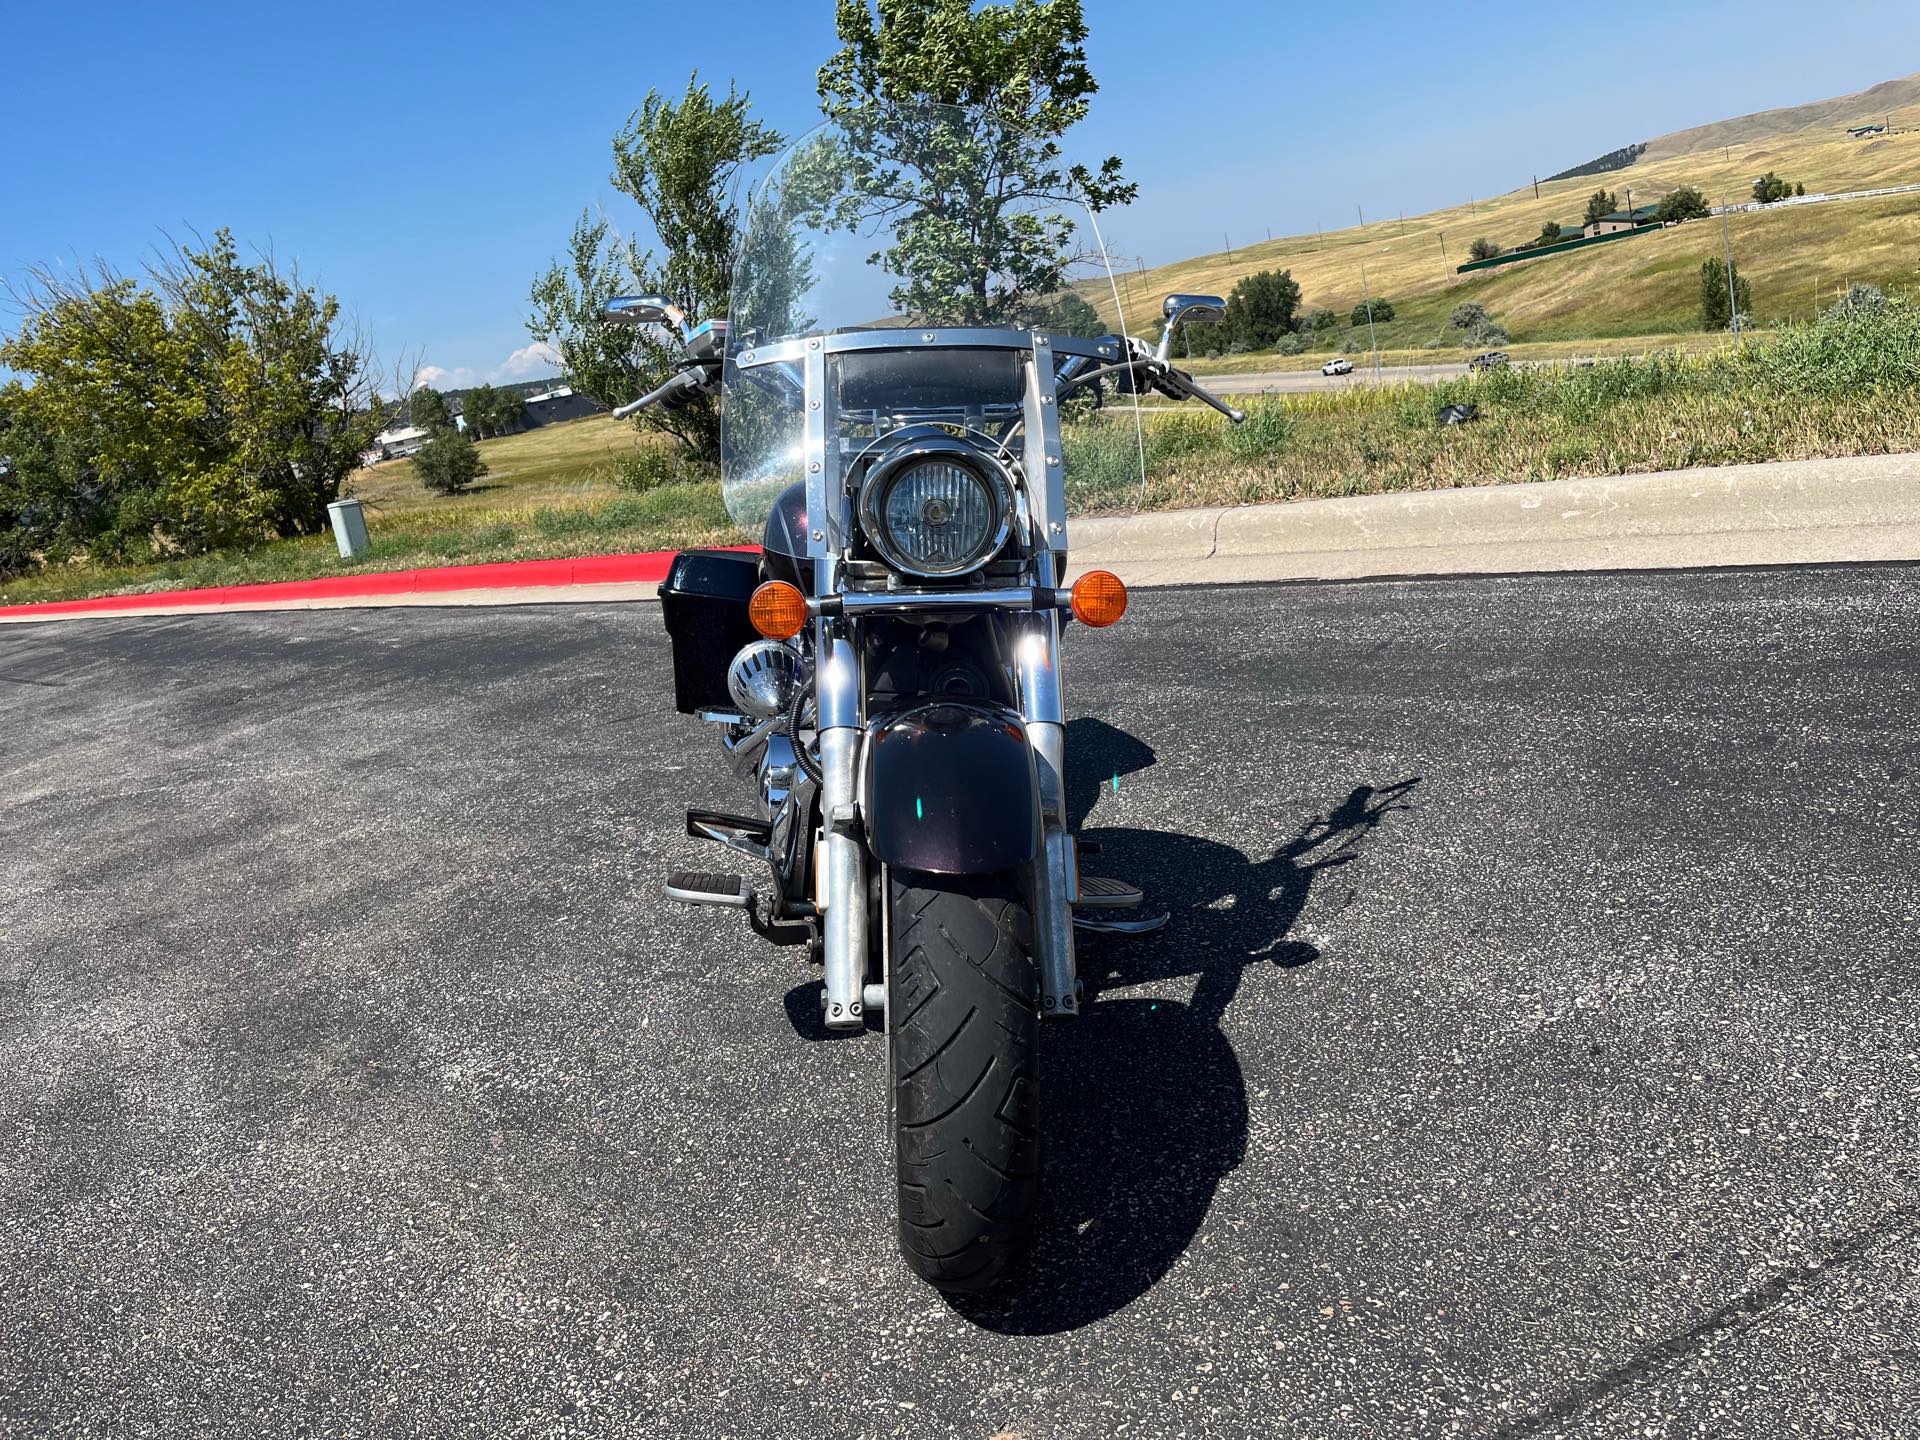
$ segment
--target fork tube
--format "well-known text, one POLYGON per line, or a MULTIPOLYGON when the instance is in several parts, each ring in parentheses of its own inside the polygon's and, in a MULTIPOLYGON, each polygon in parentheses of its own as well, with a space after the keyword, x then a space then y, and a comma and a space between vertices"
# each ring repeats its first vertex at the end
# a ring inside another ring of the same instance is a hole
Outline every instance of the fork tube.
POLYGON ((819 668, 816 675, 824 856, 824 915, 823 940, 826 1000, 825 1021, 830 1028, 850 1029, 863 1027, 863 998, 868 959, 865 855, 855 816, 858 771, 863 733, 860 722, 861 680, 856 652, 838 623, 822 622, 819 668))
MULTIPOLYGON (((1018 641, 1017 654, 1022 712, 1034 758, 1041 800, 1042 849, 1035 866, 1032 900, 1035 938, 1040 965, 1043 1015, 1055 1018, 1078 1015, 1072 905, 1075 867, 1066 809, 1064 774, 1064 713, 1058 666, 1059 621, 1055 612, 1035 613, 1018 641)), ((1036 553, 1037 583, 1047 587, 1055 583, 1054 556, 1043 548, 1036 553)))

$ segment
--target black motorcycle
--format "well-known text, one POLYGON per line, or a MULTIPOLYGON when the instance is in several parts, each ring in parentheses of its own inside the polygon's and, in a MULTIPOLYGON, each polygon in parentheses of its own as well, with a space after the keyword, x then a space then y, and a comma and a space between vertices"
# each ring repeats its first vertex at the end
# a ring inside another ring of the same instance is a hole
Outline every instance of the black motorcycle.
POLYGON ((1133 500, 1140 472, 1114 477, 1113 452, 1139 454, 1139 396, 1203 399, 1234 421, 1244 418, 1166 362, 1175 325, 1220 319, 1218 297, 1170 295, 1157 348, 1127 336, 1092 218, 1067 198, 1030 194, 981 216, 980 178, 1014 138, 984 113, 939 110, 870 114, 816 131, 793 146, 747 201, 728 321, 693 325, 663 296, 620 297, 605 309, 608 322, 671 327, 682 340, 684 369, 617 415, 720 393, 726 507, 762 550, 681 552, 660 592, 672 645, 677 708, 719 726, 725 749, 754 786, 754 814, 690 810, 687 831, 752 859, 765 885, 723 871, 673 873, 665 893, 690 905, 737 907, 769 939, 800 939, 824 969, 823 1023, 834 1030, 883 1025, 888 1048, 901 1251, 918 1274, 945 1291, 978 1290, 998 1280, 1029 1238, 1041 1183, 1039 1021, 1078 1014, 1075 930, 1138 935, 1164 924, 1133 885, 1082 873, 1065 799, 1062 625, 1108 626, 1123 616, 1128 592, 1111 572, 1088 569, 1069 585, 1069 464, 1077 431, 1101 433, 1108 507, 1133 500), (964 242, 966 217, 1056 239, 1088 263, 1069 292, 1026 299, 964 242), (944 227, 944 291, 914 267, 931 226, 944 227), (1103 303, 1111 333, 1069 333, 1049 320, 1103 303))

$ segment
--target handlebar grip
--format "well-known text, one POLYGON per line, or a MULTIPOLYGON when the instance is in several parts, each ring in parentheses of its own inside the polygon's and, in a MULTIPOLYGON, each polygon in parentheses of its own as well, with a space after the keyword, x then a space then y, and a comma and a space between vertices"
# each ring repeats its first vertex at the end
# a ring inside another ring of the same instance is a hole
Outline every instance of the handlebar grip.
POLYGON ((647 397, 642 397, 612 410, 611 417, 617 420, 622 420, 630 417, 644 407, 647 397))

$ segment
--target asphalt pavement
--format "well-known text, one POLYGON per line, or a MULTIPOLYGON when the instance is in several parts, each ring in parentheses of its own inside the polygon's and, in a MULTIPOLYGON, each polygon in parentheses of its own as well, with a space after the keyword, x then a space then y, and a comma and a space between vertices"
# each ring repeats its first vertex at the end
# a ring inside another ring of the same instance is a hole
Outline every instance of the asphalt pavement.
POLYGON ((1140 880, 1174 915, 1158 939, 1086 946, 1089 1015, 1045 1034, 1049 1198, 1038 1256, 1012 1292, 955 1308, 894 1260, 879 1038, 824 1038, 804 961, 750 937, 736 914, 669 908, 657 892, 665 870, 721 857, 683 836, 683 807, 740 800, 707 736, 665 707, 670 665, 657 607, 604 605, 121 619, 0 631, 0 1433, 39 1436, 489 1435, 1230 1437, 1911 1435, 1920 1404, 1920 795, 1920 569, 1892 566, 1496 577, 1139 591, 1124 623, 1070 641, 1072 802, 1109 873, 1140 880))
MULTIPOLYGON (((1232 374, 1195 374, 1199 383, 1215 394, 1302 393, 1375 382, 1375 374, 1370 355, 1359 353, 1348 357, 1354 366, 1353 371, 1341 376, 1324 376, 1320 370, 1281 370, 1232 374)), ((1384 384, 1418 381, 1429 382, 1469 374, 1467 363, 1461 361, 1418 365, 1388 365, 1380 367, 1378 380, 1384 384)))

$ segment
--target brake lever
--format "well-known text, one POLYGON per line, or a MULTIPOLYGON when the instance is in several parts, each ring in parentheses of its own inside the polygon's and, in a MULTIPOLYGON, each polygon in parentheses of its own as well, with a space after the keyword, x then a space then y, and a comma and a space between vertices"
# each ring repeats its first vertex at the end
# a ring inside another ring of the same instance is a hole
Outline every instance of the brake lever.
POLYGON ((1247 413, 1229 405, 1197 384, 1187 372, 1168 367, 1155 377, 1155 387, 1171 398, 1191 398, 1203 401, 1235 424, 1243 423, 1247 413))

